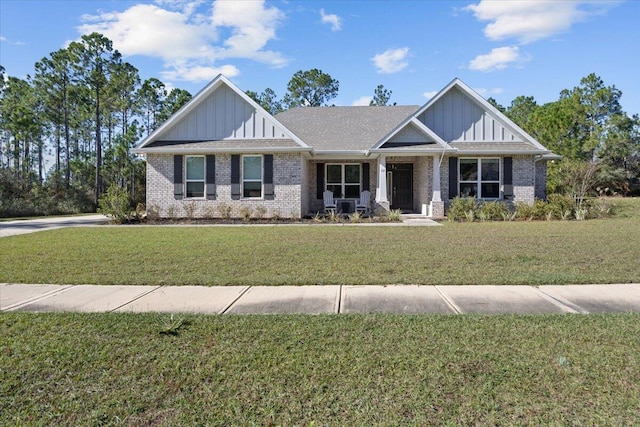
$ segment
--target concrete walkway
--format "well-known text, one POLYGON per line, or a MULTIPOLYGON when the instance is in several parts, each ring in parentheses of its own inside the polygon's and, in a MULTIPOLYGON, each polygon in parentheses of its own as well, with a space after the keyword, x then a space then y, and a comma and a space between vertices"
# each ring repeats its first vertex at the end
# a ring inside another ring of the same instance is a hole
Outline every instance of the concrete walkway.
POLYGON ((0 222, 0 238, 10 236, 35 232, 66 227, 89 226, 104 224, 108 222, 109 218, 99 214, 93 215, 72 216, 56 217, 46 217, 35 219, 30 219, 10 221, 0 222))
POLYGON ((341 313, 461 314, 468 313, 495 314, 608 313, 625 312, 640 312, 640 284, 541 286, 429 286, 407 285, 372 286, 283 286, 277 287, 255 286, 206 287, 198 286, 121 286, 0 284, 0 311, 53 312, 146 312, 232 314, 266 314, 297 313, 308 314, 341 313))

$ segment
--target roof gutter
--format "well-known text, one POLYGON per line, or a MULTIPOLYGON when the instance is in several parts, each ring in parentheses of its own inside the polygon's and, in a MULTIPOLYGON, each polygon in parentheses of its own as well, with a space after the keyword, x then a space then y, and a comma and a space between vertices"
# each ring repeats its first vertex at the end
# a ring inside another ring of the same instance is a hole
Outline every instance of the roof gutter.
POLYGON ((191 148, 180 148, 168 146, 169 147, 142 148, 130 150, 133 154, 193 154, 216 153, 273 153, 296 152, 312 152, 313 148, 301 147, 266 147, 262 148, 252 147, 224 148, 213 148, 209 147, 191 148))

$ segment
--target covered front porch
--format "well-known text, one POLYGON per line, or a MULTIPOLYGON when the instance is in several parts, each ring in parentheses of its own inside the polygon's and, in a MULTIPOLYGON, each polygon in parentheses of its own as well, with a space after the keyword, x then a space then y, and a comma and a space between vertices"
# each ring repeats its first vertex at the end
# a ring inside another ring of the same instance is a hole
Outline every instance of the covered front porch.
POLYGON ((442 155, 387 156, 380 154, 374 158, 356 159, 341 158, 320 160, 314 159, 308 161, 308 184, 309 204, 308 211, 312 214, 324 211, 324 191, 331 191, 341 210, 345 213, 352 212, 363 191, 370 191, 370 212, 398 209, 404 213, 418 214, 433 218, 444 218, 444 205, 441 194, 442 178, 441 174, 442 164, 442 155))

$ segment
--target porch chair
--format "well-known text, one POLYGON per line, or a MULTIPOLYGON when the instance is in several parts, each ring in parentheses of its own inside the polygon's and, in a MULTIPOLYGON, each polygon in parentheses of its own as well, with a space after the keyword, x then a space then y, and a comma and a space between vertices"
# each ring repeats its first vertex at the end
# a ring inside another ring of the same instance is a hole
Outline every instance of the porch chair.
POLYGON ((337 209, 337 205, 334 199, 332 191, 326 190, 323 194, 324 202, 324 206, 325 212, 330 212, 334 214, 335 214, 337 209))
POLYGON ((361 191, 360 198, 357 202, 356 200, 355 208, 356 212, 360 212, 365 213, 369 211, 370 199, 370 191, 366 190, 362 192, 361 191))

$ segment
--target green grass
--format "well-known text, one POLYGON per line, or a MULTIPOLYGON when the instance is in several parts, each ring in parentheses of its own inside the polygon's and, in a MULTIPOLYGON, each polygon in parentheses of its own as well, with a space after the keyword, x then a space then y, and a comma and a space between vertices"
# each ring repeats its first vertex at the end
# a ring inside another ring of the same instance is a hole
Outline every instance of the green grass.
POLYGON ((268 285, 383 284, 400 283, 444 285, 449 284, 543 284, 640 282, 640 220, 632 217, 585 221, 446 223, 441 227, 237 227, 103 227, 62 229, 0 239, 0 282, 26 283, 158 285, 268 285))
POLYGON ((456 425, 636 425, 640 418, 640 317, 635 314, 609 315, 509 316, 186 316, 174 335, 162 334, 171 318, 152 314, 54 314, 0 313, 0 425, 456 425))

